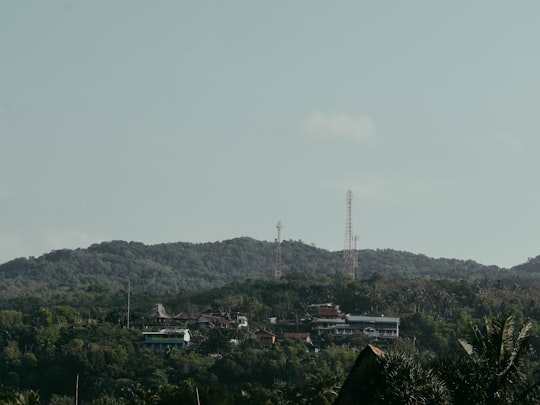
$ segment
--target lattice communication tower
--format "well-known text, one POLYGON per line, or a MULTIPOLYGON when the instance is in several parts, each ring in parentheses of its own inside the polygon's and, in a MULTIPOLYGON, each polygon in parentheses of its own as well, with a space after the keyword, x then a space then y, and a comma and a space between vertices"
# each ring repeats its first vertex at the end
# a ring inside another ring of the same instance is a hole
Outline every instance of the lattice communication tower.
POLYGON ((355 280, 357 276, 358 264, 358 258, 356 246, 358 236, 353 236, 352 217, 352 201, 353 193, 349 189, 346 194, 346 216, 345 241, 343 254, 344 268, 344 272, 350 275, 355 280))
POLYGON ((281 248, 281 233, 282 225, 280 221, 279 221, 276 226, 277 232, 277 237, 275 241, 276 247, 275 269, 274 270, 274 278, 277 279, 281 278, 282 270, 281 248))

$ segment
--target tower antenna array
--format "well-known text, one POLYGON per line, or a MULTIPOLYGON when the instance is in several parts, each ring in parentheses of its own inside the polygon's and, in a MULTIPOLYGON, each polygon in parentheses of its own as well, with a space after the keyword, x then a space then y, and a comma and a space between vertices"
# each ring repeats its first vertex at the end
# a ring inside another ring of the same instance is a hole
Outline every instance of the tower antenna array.
POLYGON ((344 273, 351 275, 352 278, 355 279, 357 275, 358 259, 357 255, 356 244, 358 237, 353 235, 352 222, 352 199, 353 195, 352 191, 348 190, 346 194, 346 217, 345 240, 345 244, 343 253, 344 269, 344 273))
POLYGON ((281 233, 282 225, 280 221, 279 221, 276 226, 277 232, 277 237, 275 241, 276 247, 276 257, 275 261, 274 278, 277 279, 281 278, 282 269, 281 248, 281 233))

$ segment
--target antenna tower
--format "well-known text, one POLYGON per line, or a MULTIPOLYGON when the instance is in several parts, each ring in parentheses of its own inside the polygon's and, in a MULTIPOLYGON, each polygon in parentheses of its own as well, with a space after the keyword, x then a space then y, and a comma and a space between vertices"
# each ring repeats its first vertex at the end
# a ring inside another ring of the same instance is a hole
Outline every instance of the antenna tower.
POLYGON ((281 233, 282 225, 280 221, 279 221, 276 226, 277 232, 277 237, 275 241, 276 245, 276 256, 274 274, 274 278, 277 279, 281 278, 282 269, 281 250, 281 233))
POLYGON ((352 199, 353 193, 349 189, 346 194, 346 217, 345 240, 345 244, 343 253, 344 269, 345 273, 350 275, 354 280, 357 276, 358 260, 356 246, 356 244, 358 237, 353 235, 352 222, 352 199))

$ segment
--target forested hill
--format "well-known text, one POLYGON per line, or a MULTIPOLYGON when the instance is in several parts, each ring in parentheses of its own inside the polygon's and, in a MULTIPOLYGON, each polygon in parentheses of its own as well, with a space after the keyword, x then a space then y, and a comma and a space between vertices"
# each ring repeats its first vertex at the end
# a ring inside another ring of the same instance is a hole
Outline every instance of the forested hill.
MULTIPOLYGON (((129 279, 134 290, 152 293, 164 293, 217 287, 231 282, 249 279, 272 277, 275 259, 275 244, 243 237, 220 242, 195 244, 183 242, 149 245, 136 242, 112 241, 93 245, 86 249, 57 250, 37 258, 20 258, 0 265, 0 293, 11 296, 61 288, 102 289, 124 289, 129 279)), ((376 274, 398 278, 415 278, 419 277, 477 279, 536 278, 540 273, 539 266, 532 263, 518 272, 519 266, 513 269, 502 269, 495 266, 485 266, 472 261, 449 259, 435 259, 422 255, 386 249, 382 250, 359 250, 360 278, 369 278, 376 274)), ((282 241, 283 274, 301 272, 305 273, 332 274, 342 270, 342 252, 332 252, 298 241, 282 241)))

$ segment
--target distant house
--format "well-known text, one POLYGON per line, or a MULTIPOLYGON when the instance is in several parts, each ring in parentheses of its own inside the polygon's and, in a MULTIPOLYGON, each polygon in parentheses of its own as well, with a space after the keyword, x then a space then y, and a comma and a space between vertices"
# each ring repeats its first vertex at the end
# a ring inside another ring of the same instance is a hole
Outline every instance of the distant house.
POLYGON ((323 303, 321 304, 313 304, 308 307, 308 312, 311 316, 311 329, 313 334, 319 336, 325 333, 333 333, 334 326, 345 322, 339 308, 339 306, 332 303, 323 303))
POLYGON ((382 345, 394 342, 399 336, 399 330, 400 318, 396 317, 353 315, 346 315, 340 312, 339 306, 331 303, 325 303, 323 304, 313 304, 308 307, 308 311, 311 315, 311 330, 314 335, 320 336, 326 333, 338 337, 344 337, 362 334, 370 337, 372 342, 382 345))
POLYGON ((186 322, 190 320, 191 319, 189 315, 186 313, 182 312, 180 313, 175 315, 174 318, 178 320, 186 321, 186 322))
POLYGON ((254 333, 259 342, 262 347, 270 347, 274 345, 276 341, 277 338, 275 334, 262 330, 258 330, 258 331, 254 333))
POLYGON ((341 316, 341 314, 338 306, 334 307, 321 307, 317 308, 316 317, 321 318, 336 318, 341 316))
POLYGON ((185 350, 189 343, 191 338, 189 329, 162 329, 158 331, 148 332, 142 332, 144 338, 142 346, 156 352, 161 352, 173 348, 185 350))
POLYGON ((169 315, 161 303, 156 303, 153 307, 147 314, 143 321, 145 329, 154 329, 168 327, 179 327, 186 326, 186 322, 184 319, 169 315))
POLYGON ((340 312, 340 306, 332 303, 320 303, 318 304, 312 304, 308 306, 307 310, 309 314, 313 317, 327 316, 337 316, 340 312), (329 314, 334 314, 330 315, 329 314))
POLYGON ((345 315, 345 323, 334 325, 334 336, 347 336, 359 334, 363 334, 371 337, 373 342, 377 342, 379 344, 390 343, 399 337, 399 333, 400 317, 391 317, 379 316, 379 317, 355 315, 345 315))
POLYGON ((231 325, 231 321, 225 318, 220 316, 216 316, 208 314, 204 314, 199 316, 197 321, 199 329, 206 329, 217 328, 228 329, 231 325))
POLYGON ((174 316, 175 324, 178 325, 182 325, 189 328, 189 327, 193 328, 197 325, 199 316, 197 315, 191 315, 187 313, 183 312, 179 313, 174 316))
POLYGON ((312 341, 309 333, 305 332, 286 332, 279 338, 286 339, 290 339, 301 340, 311 345, 312 341))
POLYGON ((168 319, 173 318, 167 312, 164 307, 161 303, 156 303, 148 315, 150 318, 161 319, 168 319))
POLYGON ((320 336, 326 333, 334 334, 336 327, 345 324, 345 319, 340 317, 336 317, 334 318, 316 318, 312 319, 311 326, 312 332, 317 335, 320 336))

